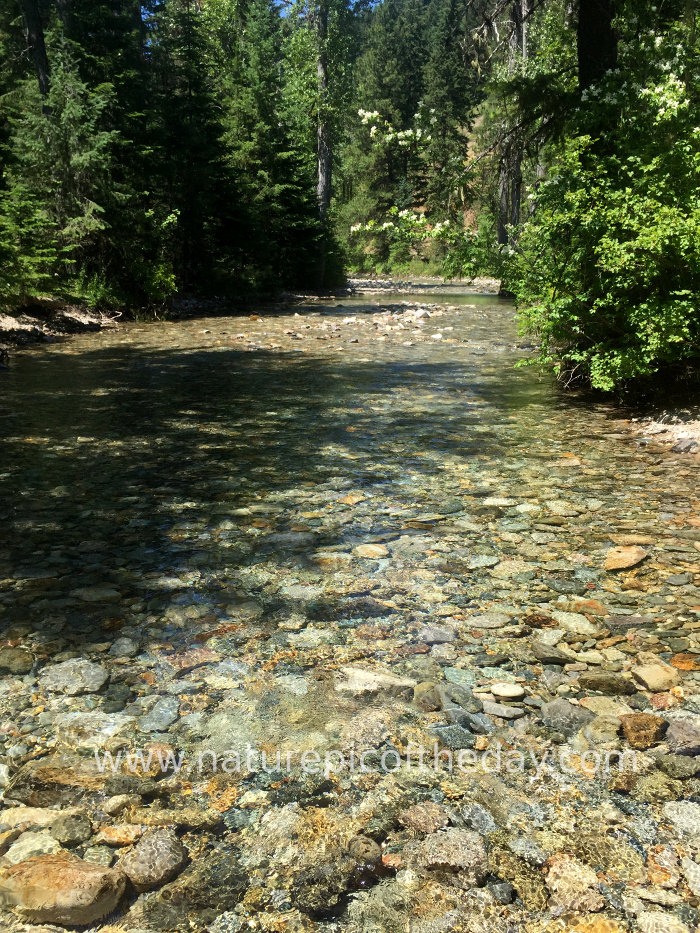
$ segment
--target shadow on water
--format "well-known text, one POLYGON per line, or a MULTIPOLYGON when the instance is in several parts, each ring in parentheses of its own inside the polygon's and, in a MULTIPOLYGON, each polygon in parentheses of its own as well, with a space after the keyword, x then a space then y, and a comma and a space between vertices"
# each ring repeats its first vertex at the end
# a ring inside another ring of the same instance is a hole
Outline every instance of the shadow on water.
MULTIPOLYGON (((22 402, 0 418, 3 458, 0 476, 0 513, 5 531, 0 549, 0 575, 12 581, 14 599, 2 617, 3 625, 40 618, 48 612, 65 612, 77 637, 95 630, 139 600, 157 612, 188 589, 189 599, 206 593, 235 594, 237 571, 274 558, 277 567, 292 572, 310 568, 318 551, 346 550, 373 537, 400 533, 407 514, 441 511, 441 498, 422 488, 421 479, 441 473, 443 461, 462 460, 478 479, 478 464, 531 455, 531 433, 552 401, 551 392, 531 374, 513 370, 502 360, 472 358, 364 360, 230 349, 156 349, 130 345, 43 356, 10 379, 10 397, 22 402), (319 515, 350 489, 380 490, 389 503, 369 526, 354 521, 351 510, 329 526, 319 515), (74 592, 87 586, 114 592, 86 604, 74 592), (320 484, 327 484, 323 502, 314 501, 320 484)), ((461 494, 447 484, 443 498, 461 494)))

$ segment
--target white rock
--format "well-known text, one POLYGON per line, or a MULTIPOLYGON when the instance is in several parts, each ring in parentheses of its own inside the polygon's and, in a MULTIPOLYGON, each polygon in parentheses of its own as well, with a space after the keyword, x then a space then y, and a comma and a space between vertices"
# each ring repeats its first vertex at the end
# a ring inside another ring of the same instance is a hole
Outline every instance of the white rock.
POLYGON ((632 669, 632 676, 648 690, 652 692, 663 692, 668 690, 679 683, 681 679, 680 673, 676 669, 662 661, 658 662, 639 666, 632 669))
POLYGON ((107 670, 100 665, 83 659, 72 659, 67 661, 45 667, 39 674, 39 681, 43 689, 52 692, 59 692, 72 696, 84 693, 97 693, 106 682, 109 676, 107 670))
POLYGON ((522 686, 516 683, 497 682, 491 684, 489 689, 494 697, 505 699, 519 699, 525 695, 525 691, 522 686))
POLYGON ((355 694, 368 694, 384 692, 396 695, 404 692, 414 687, 416 682, 411 679, 399 677, 380 671, 370 671, 358 668, 348 667, 342 667, 341 673, 345 679, 337 683, 335 689, 341 692, 347 692, 355 694))
POLYGON ((561 611, 554 611, 552 615, 557 624, 567 631, 574 634, 584 636, 594 636, 600 631, 601 627, 599 624, 589 621, 583 614, 561 611))
POLYGON ((637 919, 637 923, 640 933, 690 933, 690 928, 683 923, 671 914, 661 911, 645 911, 638 914, 637 919))
POLYGON ((13 843, 5 854, 3 860, 5 864, 16 864, 37 856, 57 853, 63 850, 61 846, 48 832, 25 832, 13 843))
POLYGON ((122 713, 107 714, 99 711, 58 714, 54 722, 56 736, 60 741, 76 747, 97 748, 105 748, 113 738, 130 730, 136 723, 135 717, 122 713))
POLYGON ((693 895, 700 896, 700 865, 688 857, 681 858, 681 864, 686 882, 693 895))
POLYGON ((692 835, 700 834, 700 804, 689 801, 672 801, 663 806, 663 815, 664 819, 672 824, 677 831, 683 834, 692 835))
POLYGON ((46 808, 19 806, 5 809, 0 812, 0 824, 10 828, 24 825, 28 828, 44 828, 53 824, 59 816, 82 812, 77 808, 69 808, 61 810, 46 808))

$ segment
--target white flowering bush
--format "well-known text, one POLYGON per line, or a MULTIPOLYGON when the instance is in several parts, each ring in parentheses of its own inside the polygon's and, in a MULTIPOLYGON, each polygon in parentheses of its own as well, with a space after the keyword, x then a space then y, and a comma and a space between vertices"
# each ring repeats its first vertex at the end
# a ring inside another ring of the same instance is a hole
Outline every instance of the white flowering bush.
POLYGON ((365 223, 356 223, 350 229, 351 236, 363 241, 381 240, 380 251, 388 255, 393 265, 397 265, 420 252, 425 245, 438 247, 436 252, 440 255, 444 274, 449 277, 472 276, 484 270, 489 260, 490 252, 487 242, 478 233, 448 219, 431 223, 423 212, 409 209, 400 210, 395 206, 389 212, 390 220, 379 221, 371 220, 365 223))
MULTIPOLYGON (((425 208, 417 209, 394 206, 382 212, 383 216, 349 224, 348 251, 356 266, 365 268, 369 265, 386 271, 407 268, 411 262, 420 259, 430 264, 430 271, 441 271, 450 276, 470 276, 482 271, 486 261, 484 239, 466 229, 459 212, 452 218, 433 219, 425 208)), ((368 128, 372 149, 387 159, 402 159, 414 177, 420 177, 431 157, 432 129, 438 121, 435 110, 420 103, 410 128, 398 130, 376 110, 359 109, 358 114, 361 125, 368 128)), ((410 201, 415 204, 412 191, 410 201)))

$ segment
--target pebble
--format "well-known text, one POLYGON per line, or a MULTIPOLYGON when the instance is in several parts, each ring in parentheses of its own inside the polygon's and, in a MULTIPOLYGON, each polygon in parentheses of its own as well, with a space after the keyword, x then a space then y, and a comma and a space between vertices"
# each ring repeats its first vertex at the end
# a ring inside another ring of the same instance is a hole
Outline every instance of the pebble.
POLYGON ((456 750, 461 749, 473 748, 475 744, 475 736, 469 729, 457 724, 446 726, 438 726, 434 727, 433 731, 443 745, 447 748, 456 750))
POLYGON ((527 714, 527 710, 518 707, 514 707, 484 700, 483 703, 483 712, 487 715, 493 716, 508 720, 517 719, 527 714))
POLYGON ((4 862, 11 864, 16 864, 38 856, 60 852, 63 848, 50 832, 38 832, 28 831, 21 834, 5 853, 3 857, 4 862))
POLYGON ((666 803, 663 807, 663 816, 666 821, 671 823, 676 830, 684 835, 697 836, 700 832, 700 804, 689 801, 677 801, 666 803))
POLYGON ((341 672, 342 678, 336 684, 336 691, 352 693, 359 695, 383 692, 392 695, 398 695, 413 691, 416 685, 414 681, 408 678, 400 677, 380 671, 374 671, 351 667, 342 667, 341 672))
POLYGON ((511 624, 514 620, 507 614, 496 612, 487 612, 469 616, 467 620, 468 625, 476 629, 499 629, 511 624))
POLYGON ((578 912, 585 914, 601 910, 606 903, 598 888, 598 879, 595 872, 572 855, 562 853, 553 856, 548 860, 547 867, 546 883, 551 893, 550 909, 578 912))
POLYGON ((629 569, 639 564, 648 556, 648 552, 639 546, 633 545, 627 546, 617 546, 610 549, 606 557, 604 566, 606 571, 629 569))
POLYGON ((543 705, 540 711, 541 719, 551 728, 562 732, 567 736, 573 735, 593 720, 595 716, 592 712, 580 706, 574 705, 564 698, 558 698, 543 705))
POLYGON ((615 696, 635 694, 636 690, 634 683, 629 679, 620 674, 609 671, 585 671, 579 678, 579 685, 582 690, 589 691, 596 691, 606 695, 615 696))
POLYGON ((652 692, 663 692, 669 690, 680 682, 680 674, 676 669, 662 662, 655 662, 638 666, 632 668, 632 676, 648 690, 652 692))
POLYGON ((91 822, 85 813, 64 813, 57 816, 50 829, 51 835, 60 843, 65 846, 75 846, 90 839, 93 831, 91 822))
POLYGON ((525 690, 521 685, 513 683, 499 682, 490 684, 489 688, 494 697, 501 699, 519 699, 525 696, 525 690))
POLYGON ((598 623, 590 621, 587 617, 579 613, 560 611, 553 611, 552 616, 559 626, 569 633, 581 636, 590 637, 597 635, 602 626, 598 623))
POLYGON ((661 741, 668 726, 666 720, 652 714, 642 713, 621 715, 620 719, 625 737, 633 748, 644 750, 656 744, 661 741))
POLYGON ((488 860, 484 842, 478 833, 460 829, 449 829, 431 834, 411 848, 409 856, 419 866, 432 869, 451 868, 457 870, 468 884, 477 884, 482 881, 488 869, 488 860))
POLYGON ((156 702, 147 714, 139 718, 138 723, 138 729, 142 732, 164 732, 178 719, 179 715, 180 705, 179 700, 175 697, 161 697, 156 702))
POLYGON ((378 544, 366 544, 356 546, 353 550, 353 552, 357 557, 374 560, 379 560, 389 556, 389 550, 386 546, 378 544))
POLYGON ((559 666, 563 666, 571 663, 574 659, 573 655, 556 647, 545 644, 540 641, 533 641, 531 649, 536 659, 545 664, 551 664, 559 666))
POLYGON ((416 804, 402 812, 399 816, 399 820, 402 824, 410 829, 426 834, 432 833, 446 826, 449 822, 449 815, 443 806, 431 801, 427 801, 422 803, 416 804))
POLYGON ((34 658, 30 651, 19 647, 15 648, 7 647, 0 649, 0 671, 7 671, 14 674, 24 674, 30 672, 34 664, 34 658))
POLYGON ((115 640, 108 652, 111 657, 118 658, 130 658, 137 654, 138 650, 138 643, 130 637, 123 636, 115 640))
POLYGON ((694 896, 700 896, 700 864, 688 857, 681 858, 681 865, 686 883, 694 896))
POLYGON ((665 737, 665 741, 670 752, 677 755, 682 755, 695 756, 700 755, 700 728, 693 725, 689 722, 681 720, 672 720, 668 727, 665 737))
POLYGON ((636 921, 640 933, 691 933, 690 928, 671 914, 659 911, 647 911, 646 910, 637 914, 636 921))

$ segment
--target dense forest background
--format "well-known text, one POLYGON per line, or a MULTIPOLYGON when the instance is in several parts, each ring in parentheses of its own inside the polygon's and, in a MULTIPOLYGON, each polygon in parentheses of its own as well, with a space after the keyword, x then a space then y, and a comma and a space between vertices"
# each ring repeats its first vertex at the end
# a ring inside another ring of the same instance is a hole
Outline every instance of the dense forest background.
POLYGON ((118 307, 166 306, 175 294, 229 296, 295 288, 323 288, 342 282, 347 271, 387 274, 497 275, 518 299, 524 326, 540 340, 542 358, 568 382, 583 379, 607 391, 669 371, 686 375, 696 368, 700 352, 700 55, 697 6, 689 0, 408 0, 296 0, 2 0, 0 15, 0 303, 11 309, 40 294, 118 307))

